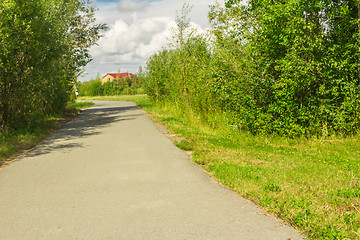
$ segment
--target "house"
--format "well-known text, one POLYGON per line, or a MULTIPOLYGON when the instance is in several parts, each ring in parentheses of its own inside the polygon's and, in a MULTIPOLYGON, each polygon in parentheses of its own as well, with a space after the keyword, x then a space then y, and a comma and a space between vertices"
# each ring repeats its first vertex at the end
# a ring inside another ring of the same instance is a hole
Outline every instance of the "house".
POLYGON ((101 83, 103 84, 107 82, 112 82, 114 80, 118 81, 123 80, 127 77, 130 77, 133 82, 134 74, 130 73, 109 73, 107 74, 102 78, 101 83))

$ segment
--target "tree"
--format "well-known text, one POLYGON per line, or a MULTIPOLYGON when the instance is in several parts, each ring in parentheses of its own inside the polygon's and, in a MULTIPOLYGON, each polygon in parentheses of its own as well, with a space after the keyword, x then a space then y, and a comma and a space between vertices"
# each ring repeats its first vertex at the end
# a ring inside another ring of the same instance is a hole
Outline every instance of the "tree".
MULTIPOLYGON (((239 113, 239 121, 247 129, 255 133, 272 133, 284 135, 298 135, 321 134, 324 128, 330 128, 328 132, 354 132, 359 124, 359 79, 359 40, 359 22, 358 9, 355 1, 322 1, 318 0, 306 1, 287 1, 249 0, 246 5, 234 0, 226 1, 226 9, 213 6, 209 16, 212 23, 217 49, 221 52, 229 48, 236 49, 247 62, 240 60, 237 64, 235 72, 243 72, 244 77, 240 77, 241 81, 236 83, 239 87, 232 89, 229 95, 241 93, 237 103, 231 102, 230 108, 239 113)), ((222 89, 230 89, 222 85, 222 89)))
POLYGON ((87 63, 91 60, 88 50, 101 36, 100 31, 107 28, 102 24, 94 24, 94 9, 89 1, 79 0, 72 1, 68 0, 47 0, 31 1, 7 0, 0 3, 0 122, 0 128, 8 127, 13 128, 29 126, 43 120, 48 116, 62 111, 69 100, 77 77, 87 63))

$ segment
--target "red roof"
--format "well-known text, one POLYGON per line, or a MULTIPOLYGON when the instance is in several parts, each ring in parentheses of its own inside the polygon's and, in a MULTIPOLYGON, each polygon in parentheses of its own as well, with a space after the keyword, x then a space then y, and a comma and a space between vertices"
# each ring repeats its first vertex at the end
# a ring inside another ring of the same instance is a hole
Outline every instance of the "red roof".
POLYGON ((132 78, 134 77, 134 74, 130 73, 109 73, 106 75, 111 75, 112 77, 121 79, 122 78, 129 76, 132 78))

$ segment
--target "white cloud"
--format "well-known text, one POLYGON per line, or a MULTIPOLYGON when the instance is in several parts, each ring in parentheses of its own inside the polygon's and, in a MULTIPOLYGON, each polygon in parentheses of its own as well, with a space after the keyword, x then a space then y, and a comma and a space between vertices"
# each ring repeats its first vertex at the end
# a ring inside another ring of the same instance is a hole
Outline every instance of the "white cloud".
POLYGON ((144 9, 147 4, 147 1, 140 2, 135 0, 123 0, 119 2, 117 7, 120 12, 127 12, 138 11, 142 9, 144 9))
POLYGON ((143 58, 147 58, 153 52, 159 49, 166 44, 166 37, 169 31, 171 21, 167 18, 162 18, 151 18, 139 20, 128 25, 121 19, 117 20, 110 28, 110 29, 106 34, 99 42, 99 46, 94 47, 92 50, 92 54, 94 58, 108 55, 111 59, 111 55, 117 55, 126 54, 130 52, 137 54, 143 58), (148 51, 139 50, 139 46, 141 48, 144 46, 148 47, 148 51))
MULTIPOLYGON (((99 10, 96 15, 97 20, 103 23, 107 23, 109 27, 108 31, 104 33, 105 36, 99 41, 98 46, 94 46, 90 50, 93 60, 85 69, 86 75, 80 78, 81 81, 88 80, 95 77, 97 74, 104 75, 108 72, 115 72, 119 69, 135 73, 139 66, 143 66, 151 55, 166 45, 171 34, 171 28, 175 27, 175 18, 176 10, 180 10, 184 2, 190 2, 185 0, 176 0, 150 1, 142 2, 135 0, 123 0, 118 3, 96 3, 99 10), (124 11, 119 13, 120 8, 124 11), (128 9, 128 11, 123 10, 128 9)), ((199 30, 197 32, 204 32, 208 25, 207 20, 208 6, 212 2, 208 0, 192 0, 194 7, 190 17, 192 21, 191 25, 199 30)))

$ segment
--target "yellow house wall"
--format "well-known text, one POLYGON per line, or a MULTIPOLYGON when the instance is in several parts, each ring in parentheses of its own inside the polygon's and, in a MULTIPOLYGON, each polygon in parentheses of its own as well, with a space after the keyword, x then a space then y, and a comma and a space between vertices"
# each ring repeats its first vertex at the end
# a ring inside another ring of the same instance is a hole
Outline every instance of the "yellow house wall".
POLYGON ((104 76, 101 81, 102 83, 102 84, 109 81, 107 80, 110 80, 110 82, 114 80, 114 76, 113 78, 112 76, 108 74, 104 76))

